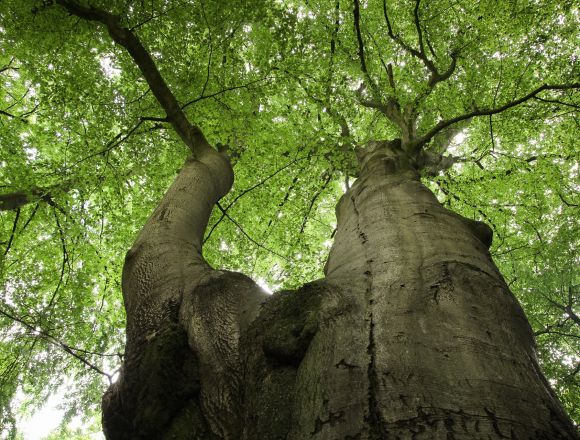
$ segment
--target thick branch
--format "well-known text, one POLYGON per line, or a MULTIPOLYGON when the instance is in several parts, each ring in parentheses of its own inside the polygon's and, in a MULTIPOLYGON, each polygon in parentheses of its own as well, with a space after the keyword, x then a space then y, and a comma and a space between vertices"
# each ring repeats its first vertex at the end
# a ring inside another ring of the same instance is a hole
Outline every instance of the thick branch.
POLYGON ((438 133, 442 130, 454 124, 474 117, 491 115, 500 113, 525 102, 535 97, 536 95, 545 90, 563 90, 576 89, 580 88, 580 83, 572 83, 574 84, 552 85, 544 84, 526 95, 520 98, 507 103, 499 107, 486 109, 477 109, 471 112, 449 119, 440 121, 428 132, 414 142, 414 148, 419 149, 433 138, 438 133))
POLYGON ((361 70, 363 73, 371 89, 373 96, 375 99, 380 96, 379 90, 377 86, 371 77, 367 67, 366 60, 364 43, 360 26, 360 7, 359 0, 353 0, 354 4, 353 13, 354 24, 358 45, 358 53, 360 61, 361 70))
MULTIPOLYGON (((424 48, 422 31, 419 19, 419 12, 420 0, 416 0, 414 11, 415 26, 418 34, 419 53, 419 57, 424 63, 431 73, 428 83, 429 88, 433 89, 437 83, 447 80, 455 70, 457 61, 457 53, 451 53, 451 61, 450 65, 446 71, 442 73, 439 72, 432 60, 428 58, 424 48)), ((434 53, 433 49, 430 48, 431 52, 434 53)))
POLYGON ((429 80, 428 85, 430 88, 434 88, 437 83, 445 81, 452 75, 455 70, 457 63, 457 54, 453 53, 449 56, 451 56, 451 61, 450 65, 446 71, 442 73, 437 72, 433 73, 429 80))
POLYGON ((85 7, 71 0, 56 0, 56 3, 62 6, 71 14, 90 21, 95 21, 105 25, 112 39, 126 49, 142 73, 157 100, 167 114, 167 118, 184 143, 189 147, 195 156, 210 148, 201 130, 190 122, 157 68, 154 61, 137 36, 129 29, 121 26, 120 17, 92 7, 85 7))
POLYGON ((398 35, 394 34, 388 15, 387 9, 386 0, 383 0, 383 14, 387 25, 388 33, 389 37, 408 53, 412 55, 425 62, 425 57, 422 57, 421 53, 410 46, 403 41, 398 35))
POLYGON ((420 0, 416 0, 415 9, 414 8, 415 25, 418 35, 420 50, 418 51, 403 41, 398 35, 394 34, 388 15, 387 9, 386 0, 383 0, 383 14, 387 25, 389 37, 403 49, 411 55, 423 62, 423 63, 433 75, 439 76, 439 74, 433 62, 426 56, 423 44, 421 27, 419 22, 418 11, 420 0))
POLYGON ((16 210, 25 205, 33 201, 33 197, 32 191, 28 192, 22 191, 17 191, 9 193, 0 195, 0 211, 16 210))
POLYGON ((389 120, 399 127, 402 131, 404 140, 408 140, 409 136, 408 129, 408 125, 401 111, 399 104, 393 98, 389 98, 389 99, 386 103, 363 99, 359 100, 360 104, 368 108, 372 108, 377 110, 384 114, 389 120))
POLYGON ((354 23, 358 44, 358 51, 361 67, 361 71, 366 75, 368 75, 368 72, 365 59, 364 49, 364 45, 361 32, 360 25, 360 8, 358 0, 354 0, 354 6, 353 13, 354 23))
POLYGON ((414 13, 414 20, 415 26, 417 31, 418 39, 419 50, 425 59, 427 59, 424 48, 423 40, 422 31, 419 18, 419 14, 420 0, 416 0, 415 2, 414 13))
POLYGON ((42 200, 50 204, 54 203, 52 199, 51 191, 55 189, 66 192, 70 189, 70 181, 67 181, 59 185, 56 185, 50 188, 33 187, 29 190, 25 190, 10 192, 11 193, 0 194, 0 212, 4 211, 17 210, 30 203, 42 200))

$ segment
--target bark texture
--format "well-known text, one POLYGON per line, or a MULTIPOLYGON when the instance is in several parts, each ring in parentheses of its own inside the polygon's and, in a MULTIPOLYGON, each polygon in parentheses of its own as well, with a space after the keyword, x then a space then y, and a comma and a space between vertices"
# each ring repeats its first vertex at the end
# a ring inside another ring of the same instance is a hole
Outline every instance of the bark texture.
POLYGON ((575 439, 577 434, 538 367, 532 332, 523 312, 489 256, 492 232, 485 224, 466 219, 442 207, 432 193, 422 184, 412 161, 396 141, 371 143, 360 155, 361 175, 337 206, 338 230, 325 270, 325 279, 293 293, 272 297, 253 327, 254 354, 248 367, 246 407, 251 421, 243 439, 302 439, 575 439), (260 349, 266 358, 258 363, 260 349), (281 399, 278 409, 270 408, 281 399), (292 324, 284 324, 290 315, 292 324))
POLYGON ((103 396, 103 428, 108 439, 236 439, 240 423, 239 411, 241 374, 238 345, 239 336, 252 320, 265 293, 250 279, 241 274, 214 270, 202 259, 201 248, 203 234, 215 202, 229 191, 233 181, 233 174, 229 163, 225 157, 208 148, 196 159, 189 159, 140 233, 133 246, 126 255, 122 283, 127 319, 127 337, 124 363, 119 380, 103 396))
POLYGON ((492 232, 485 224, 468 220, 442 207, 431 192, 421 184, 415 165, 396 141, 371 143, 360 155, 361 175, 337 206, 338 228, 323 279, 267 298, 253 282, 241 274, 215 271, 207 266, 201 255, 201 238, 212 204, 228 189, 228 179, 215 183, 216 176, 226 176, 229 169, 215 152, 206 160, 188 162, 129 252, 123 280, 127 317, 127 357, 122 377, 104 397, 104 421, 107 438, 290 440, 463 439, 578 439, 577 434, 538 367, 532 332, 523 312, 489 256, 492 232))

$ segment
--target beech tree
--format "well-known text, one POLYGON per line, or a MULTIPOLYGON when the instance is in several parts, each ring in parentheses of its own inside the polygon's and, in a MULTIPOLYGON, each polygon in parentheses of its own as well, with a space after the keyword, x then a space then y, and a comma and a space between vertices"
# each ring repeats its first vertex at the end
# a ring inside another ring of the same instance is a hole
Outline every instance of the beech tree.
POLYGON ((76 414, 100 414, 107 439, 577 439, 580 318, 576 311, 579 287, 578 259, 578 7, 570 1, 369 1, 323 0, 258 2, 98 0, 4 1, 0 6, 1 141, 2 283, 0 365, 3 436, 16 438, 16 405, 39 405, 56 389, 69 386, 65 423, 76 414))

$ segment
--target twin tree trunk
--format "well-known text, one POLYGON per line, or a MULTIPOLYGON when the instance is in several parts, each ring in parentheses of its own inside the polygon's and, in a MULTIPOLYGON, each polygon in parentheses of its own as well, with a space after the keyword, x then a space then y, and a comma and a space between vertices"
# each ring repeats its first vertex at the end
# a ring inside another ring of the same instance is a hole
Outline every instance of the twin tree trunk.
POLYGON ((442 207, 420 180, 416 169, 396 141, 372 143, 362 154, 360 177, 337 206, 338 230, 325 270, 325 278, 308 284, 295 291, 284 291, 268 296, 245 275, 211 269, 201 255, 202 238, 213 204, 229 191, 233 179, 230 165, 217 153, 209 151, 197 160, 188 160, 128 253, 123 274, 123 291, 127 316, 126 356, 121 377, 103 397, 103 424, 107 439, 248 440, 487 439, 578 439, 576 432, 538 367, 532 331, 519 305, 489 256, 491 232, 484 224, 468 220, 442 207))

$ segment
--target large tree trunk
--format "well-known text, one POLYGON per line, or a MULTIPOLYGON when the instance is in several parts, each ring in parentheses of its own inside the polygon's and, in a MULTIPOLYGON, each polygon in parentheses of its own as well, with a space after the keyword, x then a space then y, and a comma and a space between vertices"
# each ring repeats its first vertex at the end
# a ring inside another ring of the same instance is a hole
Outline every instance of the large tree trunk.
POLYGON ((103 429, 108 439, 233 439, 240 426, 239 405, 242 390, 238 343, 241 334, 255 317, 259 302, 265 298, 265 293, 248 278, 240 274, 214 270, 203 259, 201 251, 203 236, 212 209, 217 200, 231 189, 233 174, 228 159, 207 147, 197 160, 188 159, 158 207, 148 220, 125 259, 122 284, 127 320, 125 358, 119 380, 103 396, 103 429))
POLYGON ((361 156, 361 176, 337 204, 338 230, 325 270, 326 278, 292 292, 281 292, 264 300, 264 294, 244 275, 214 271, 203 262, 199 241, 213 202, 226 192, 203 189, 217 173, 202 173, 196 161, 187 164, 128 255, 123 283, 127 312, 127 356, 121 378, 104 398, 104 425, 108 438, 289 440, 442 439, 576 439, 575 431, 537 366, 532 332, 520 307, 490 258, 491 231, 484 224, 463 218, 443 208, 429 190, 421 184, 413 163, 396 142, 373 143, 361 156), (191 220, 163 223, 176 205, 186 207, 184 216, 191 220), (188 179, 198 179, 195 188, 188 179))

